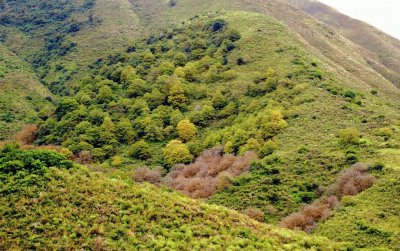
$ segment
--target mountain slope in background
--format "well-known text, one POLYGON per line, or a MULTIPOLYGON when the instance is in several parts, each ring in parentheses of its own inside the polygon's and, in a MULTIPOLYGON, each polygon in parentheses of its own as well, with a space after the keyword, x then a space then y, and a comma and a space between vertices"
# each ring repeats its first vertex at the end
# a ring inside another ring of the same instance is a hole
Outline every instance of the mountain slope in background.
POLYGON ((361 55, 363 55, 365 61, 375 70, 394 84, 400 87, 400 75, 399 71, 400 67, 400 41, 365 23, 342 14, 337 11, 336 10, 317 1, 307 0, 288 0, 289 3, 311 15, 320 21, 335 29, 340 34, 359 46, 358 50, 361 55))

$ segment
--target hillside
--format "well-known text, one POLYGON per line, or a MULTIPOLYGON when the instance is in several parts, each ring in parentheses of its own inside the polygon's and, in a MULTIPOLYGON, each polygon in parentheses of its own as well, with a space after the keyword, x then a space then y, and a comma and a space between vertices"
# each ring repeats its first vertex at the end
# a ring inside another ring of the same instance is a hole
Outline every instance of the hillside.
POLYGON ((221 207, 213 206, 181 196, 164 188, 159 188, 149 185, 130 184, 118 179, 110 179, 98 174, 92 173, 81 167, 72 168, 63 156, 52 152, 34 150, 22 151, 9 146, 0 150, 0 180, 1 188, 0 229, 0 248, 5 250, 16 249, 76 249, 107 250, 168 249, 195 250, 214 249, 245 250, 291 250, 306 249, 345 250, 346 245, 340 245, 323 238, 311 237, 259 223, 234 211, 221 207), (21 163, 17 172, 11 175, 9 167, 17 162, 21 163), (35 167, 29 162, 22 163, 28 159, 36 162, 35 167))
POLYGON ((47 106, 50 110, 52 105, 49 101, 52 95, 50 93, 38 80, 29 65, 13 53, 0 44, 0 140, 5 140, 20 130, 23 125, 28 124, 37 123, 39 120, 39 114, 42 109, 42 115, 46 115, 46 108, 47 106))
POLYGON ((316 18, 318 20, 326 24, 335 29, 340 34, 354 43, 359 46, 358 51, 363 57, 366 62, 375 70, 394 84, 398 86, 400 85, 400 76, 398 70, 400 67, 400 42, 396 39, 367 24, 349 17, 340 13, 334 9, 317 1, 303 0, 289 0, 288 2, 316 18))
MULTIPOLYGON (((88 167, 64 168, 56 162, 47 164, 38 186, 22 187, 21 192, 5 194, 1 199, 8 205, 0 209, 5 218, 0 225, 7 229, 0 237, 4 249, 21 247, 58 249, 65 247, 111 249, 189 249, 225 249, 274 250, 364 248, 396 249, 398 236, 397 176, 400 163, 400 106, 397 63, 398 41, 362 23, 349 19, 314 1, 274 0, 203 1, 185 0, 163 1, 159 0, 7 1, 0 3, 0 35, 4 92, 0 112, 6 120, 0 125, 0 139, 8 138, 24 124, 36 123, 35 142, 22 148, 49 148, 64 153, 57 161, 65 164, 66 157, 88 167), (265 223, 308 231, 308 235, 291 232, 265 223), (13 211, 14 202, 27 214, 23 216, 13 211), (366 32, 361 35, 354 31, 355 26, 366 32), (349 243, 339 245, 326 239, 349 243)), ((10 156, 0 170, 15 170, 0 177, 0 182, 18 182, 25 162, 19 159, 20 150, 13 149, 18 153, 10 156)))

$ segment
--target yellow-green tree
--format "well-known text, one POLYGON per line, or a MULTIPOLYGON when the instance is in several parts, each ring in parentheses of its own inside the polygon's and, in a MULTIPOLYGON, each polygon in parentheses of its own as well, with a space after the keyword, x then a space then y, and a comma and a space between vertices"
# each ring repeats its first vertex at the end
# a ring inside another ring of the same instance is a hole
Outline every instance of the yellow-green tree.
POLYGON ((190 152, 187 146, 179 140, 173 140, 169 142, 164 150, 164 159, 166 164, 170 166, 172 166, 179 163, 190 163, 193 159, 193 157, 190 152))
POLYGON ((182 120, 178 123, 177 128, 179 136, 180 139, 185 142, 189 141, 195 138, 195 137, 197 133, 197 129, 195 125, 188 120, 187 119, 183 119, 185 120, 182 120))
POLYGON ((187 99, 185 95, 184 90, 181 84, 176 84, 172 85, 169 91, 168 100, 169 103, 175 107, 181 107, 186 103, 187 99))

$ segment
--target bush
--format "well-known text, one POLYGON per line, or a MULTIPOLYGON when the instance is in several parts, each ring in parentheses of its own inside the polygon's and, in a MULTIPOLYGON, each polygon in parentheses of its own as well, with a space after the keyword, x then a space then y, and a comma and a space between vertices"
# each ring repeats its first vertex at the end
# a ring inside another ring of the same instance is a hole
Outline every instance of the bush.
POLYGON ((171 140, 167 145, 164 150, 164 158, 165 162, 168 166, 172 166, 179 163, 190 163, 193 159, 193 157, 190 152, 187 146, 184 144, 179 140, 171 140))
POLYGON ((334 196, 329 197, 324 197, 316 201, 312 204, 301 208, 299 212, 294 213, 283 219, 280 226, 291 229, 299 229, 307 232, 311 232, 311 231, 319 220, 323 220, 327 218, 331 215, 331 210, 338 206, 339 200, 334 196))
POLYGON ((247 208, 242 212, 251 218, 256 220, 260 222, 264 222, 264 212, 261 210, 257 208, 256 208, 251 207, 247 208))
POLYGON ((335 195, 340 199, 344 196, 350 195, 353 196, 361 192, 370 187, 374 184, 376 180, 374 176, 367 173, 368 169, 364 164, 359 163, 354 165, 349 169, 342 171, 339 175, 337 182, 328 189, 328 193, 335 195))
POLYGON ((140 167, 134 171, 133 178, 134 181, 139 182, 148 182, 157 185, 161 185, 162 183, 162 177, 165 171, 162 167, 158 167, 153 169, 150 169, 146 167, 140 167))
POLYGON ((367 167, 363 164, 359 163, 352 166, 350 169, 342 171, 339 176, 336 183, 330 186, 328 190, 329 197, 325 196, 309 205, 305 206, 298 212, 294 213, 283 219, 280 225, 287 228, 294 229, 298 229, 309 232, 313 229, 318 221, 326 219, 331 215, 331 211, 338 205, 339 200, 346 196, 353 196, 372 186, 375 181, 375 177, 367 173, 367 167))
POLYGON ((217 191, 225 188, 231 184, 234 178, 249 170, 251 161, 257 158, 256 154, 252 152, 248 152, 241 156, 235 156, 231 154, 227 154, 223 155, 222 148, 215 148, 204 152, 190 165, 175 165, 169 174, 167 182, 169 186, 194 198, 205 198, 210 196, 217 191))
POLYGON ((347 128, 339 131, 339 140, 341 143, 345 145, 358 144, 360 140, 360 135, 357 129, 355 128, 347 128))
POLYGON ((22 128, 20 132, 16 134, 15 139, 18 142, 22 144, 28 145, 32 144, 35 140, 37 135, 38 129, 39 128, 35 125, 26 125, 26 126, 22 128))

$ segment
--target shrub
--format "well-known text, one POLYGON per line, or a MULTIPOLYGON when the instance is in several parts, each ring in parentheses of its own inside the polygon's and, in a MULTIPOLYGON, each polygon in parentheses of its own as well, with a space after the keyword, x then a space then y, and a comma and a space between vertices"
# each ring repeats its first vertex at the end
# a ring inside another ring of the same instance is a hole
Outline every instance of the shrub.
POLYGON ((337 206, 339 201, 334 195, 330 197, 323 197, 310 205, 305 206, 301 208, 299 212, 294 213, 283 219, 280 226, 291 229, 299 229, 307 232, 311 232, 311 231, 319 220, 323 220, 327 218, 331 215, 331 210, 337 206))
POLYGON ((168 166, 172 166, 179 163, 190 163, 193 159, 193 157, 190 152, 187 146, 184 144, 179 140, 173 140, 169 142, 164 150, 164 158, 165 162, 168 166))
POLYGON ((148 182, 156 185, 160 185, 162 182, 162 177, 165 171, 162 167, 158 167, 153 169, 150 169, 146 167, 140 167, 135 170, 133 176, 133 180, 137 182, 148 182))
POLYGON ((186 120, 182 120, 178 123, 177 128, 179 136, 180 139, 185 142, 194 139, 197 133, 197 129, 195 125, 188 120, 184 119, 186 120))
POLYGON ((22 144, 29 145, 33 143, 35 141, 38 130, 38 127, 35 125, 26 125, 26 126, 22 128, 20 132, 16 134, 15 139, 18 142, 22 144))
POLYGON ((358 144, 360 139, 359 133, 357 129, 355 128, 347 128, 339 131, 339 141, 343 144, 345 145, 358 144))
POLYGON ((347 90, 349 91, 345 91, 344 96, 344 97, 348 98, 353 99, 356 97, 356 93, 353 92, 353 91, 347 90))
POLYGON ((258 208, 248 207, 242 212, 251 218, 256 220, 260 222, 264 222, 264 212, 258 208))
POLYGON ((345 170, 340 173, 337 182, 328 189, 328 193, 335 195, 339 198, 341 198, 344 196, 350 195, 352 196, 357 194, 372 186, 375 182, 375 177, 367 173, 368 168, 364 164, 358 163, 354 165, 349 169, 345 170))
POLYGON ((353 196, 372 186, 375 181, 375 177, 367 173, 367 167, 363 164, 359 163, 352 166, 350 169, 342 171, 339 176, 336 183, 330 186, 328 190, 329 197, 325 196, 314 202, 310 205, 305 206, 298 212, 292 214, 282 220, 280 226, 293 229, 298 229, 309 232, 313 229, 318 221, 326 219, 331 215, 331 211, 338 205, 339 199, 341 199, 345 196, 353 196))
POLYGON ((177 190, 194 198, 205 198, 210 196, 217 191, 225 188, 231 184, 234 178, 249 170, 251 160, 257 158, 256 154, 252 152, 248 152, 241 156, 235 156, 231 154, 223 154, 222 148, 214 148, 204 152, 190 165, 175 165, 168 176, 167 184, 177 190))

